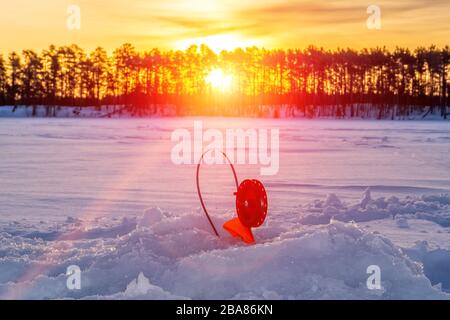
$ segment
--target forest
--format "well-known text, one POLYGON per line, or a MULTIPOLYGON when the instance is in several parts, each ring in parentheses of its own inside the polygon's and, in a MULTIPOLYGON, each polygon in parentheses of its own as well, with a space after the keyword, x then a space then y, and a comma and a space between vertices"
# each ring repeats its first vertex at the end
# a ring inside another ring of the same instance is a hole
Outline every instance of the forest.
POLYGON ((284 107, 310 117, 318 107, 329 107, 335 118, 343 117, 348 109, 351 117, 359 117, 361 110, 358 106, 369 106, 375 110, 378 118, 385 118, 387 114, 406 115, 413 113, 438 113, 444 118, 448 117, 450 47, 420 47, 414 50, 398 47, 393 50, 375 48, 358 50, 348 49, 327 50, 312 46, 302 49, 268 49, 253 47, 216 53, 206 46, 192 46, 185 50, 154 50, 138 52, 131 44, 124 44, 109 54, 103 47, 87 52, 76 45, 58 47, 53 45, 39 53, 32 50, 25 50, 20 53, 12 52, 5 56, 0 55, 0 105, 21 106, 44 106, 53 107, 74 106, 78 107, 112 105, 127 109, 137 115, 155 113, 157 106, 175 105, 176 115, 249 115, 258 116, 264 106, 284 107), (218 70, 232 77, 231 86, 225 90, 215 87, 206 80, 213 70, 218 70))

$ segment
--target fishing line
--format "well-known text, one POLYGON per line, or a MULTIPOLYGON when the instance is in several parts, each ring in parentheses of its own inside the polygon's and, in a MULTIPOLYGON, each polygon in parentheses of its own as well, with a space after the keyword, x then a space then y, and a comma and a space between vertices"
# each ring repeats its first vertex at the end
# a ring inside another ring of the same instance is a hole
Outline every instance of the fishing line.
MULTIPOLYGON (((198 195, 204 212, 216 236, 220 238, 219 234, 210 216, 206 207, 201 193, 199 179, 200 168, 205 155, 209 152, 213 150, 214 149, 210 149, 203 153, 201 157, 197 166, 196 177, 196 182, 198 195)), ((231 168, 234 178, 236 186, 236 193, 239 187, 239 184, 236 172, 234 167, 232 163, 228 157, 225 153, 221 151, 220 153, 222 154, 227 161, 231 168)))

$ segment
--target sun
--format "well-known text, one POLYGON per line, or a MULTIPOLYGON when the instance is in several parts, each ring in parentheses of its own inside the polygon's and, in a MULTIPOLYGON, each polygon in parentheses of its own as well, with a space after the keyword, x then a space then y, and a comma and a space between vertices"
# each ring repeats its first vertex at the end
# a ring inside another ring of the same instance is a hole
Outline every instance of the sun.
POLYGON ((223 92, 230 92, 232 88, 232 82, 233 78, 231 74, 226 74, 220 69, 213 69, 206 78, 206 82, 211 85, 211 87, 215 90, 223 92))

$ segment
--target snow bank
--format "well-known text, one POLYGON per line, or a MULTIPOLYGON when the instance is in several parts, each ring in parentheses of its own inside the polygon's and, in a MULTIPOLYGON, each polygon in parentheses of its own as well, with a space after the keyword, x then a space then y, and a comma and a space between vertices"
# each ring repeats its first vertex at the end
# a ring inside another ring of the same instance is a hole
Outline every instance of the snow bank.
POLYGON ((432 249, 426 241, 420 241, 412 248, 404 250, 411 258, 423 264, 424 273, 430 280, 433 284, 450 293, 450 250, 440 248, 432 249))
MULTIPOLYGON (((177 116, 177 107, 174 105, 163 105, 151 104, 146 107, 148 108, 135 111, 125 108, 121 105, 110 105, 81 107, 69 106, 27 106, 23 105, 17 106, 0 106, 0 117, 30 117, 87 118, 110 117, 114 118, 123 117, 173 116, 177 116)), ((313 105, 306 106, 307 114, 305 115, 304 111, 293 105, 283 104, 285 105, 261 105, 259 115, 268 118, 309 118, 336 119, 336 106, 331 105, 311 106, 313 105)), ((379 112, 378 108, 370 104, 354 104, 353 106, 348 105, 345 109, 341 119, 379 119, 379 112), (360 110, 359 115, 355 116, 351 108, 360 110)), ((393 107, 390 112, 388 112, 384 115, 384 119, 393 120, 443 120, 439 108, 435 108, 433 113, 421 112, 416 111, 407 116, 403 116, 393 115, 392 112, 397 112, 397 108, 393 107)), ((424 109, 419 107, 418 110, 424 109)), ((411 106, 413 110, 415 106, 411 106)))
POLYGON ((392 218, 403 215, 411 217, 433 221, 445 227, 450 227, 450 197, 448 194, 436 195, 427 195, 412 197, 407 197, 401 200, 396 197, 372 199, 370 187, 364 193, 360 202, 355 204, 345 204, 334 194, 330 194, 326 200, 316 200, 302 208, 305 212, 300 221, 304 224, 311 225, 328 224, 331 219, 346 222, 352 221, 359 222, 370 221, 379 219, 392 218))
MULTIPOLYGON (((334 220, 323 226, 305 226, 300 223, 284 224, 290 214, 286 213, 273 216, 267 225, 255 231, 258 245, 247 246, 224 234, 220 240, 212 234, 209 225, 200 212, 177 215, 163 212, 159 209, 155 208, 146 211, 137 219, 122 219, 116 220, 107 218, 85 221, 69 219, 57 226, 58 237, 29 237, 32 232, 30 225, 14 224, 16 235, 11 235, 12 226, 5 226, 0 232, 0 298, 53 299, 57 298, 116 299, 437 299, 450 297, 433 285, 423 272, 421 265, 413 261, 389 240, 378 235, 364 231, 354 223, 344 223, 334 220), (71 265, 78 265, 81 270, 81 289, 72 291, 66 288, 66 268, 71 265), (368 276, 366 268, 374 264, 381 268, 382 290, 369 290, 366 284, 368 276)), ((335 196, 330 196, 320 207, 333 207, 337 210, 345 210, 346 205, 335 196)), ((366 211, 381 201, 369 200, 366 192, 366 211)), ((230 217, 229 213, 215 219, 218 225, 230 217)))
POLYGON ((151 105, 147 110, 147 112, 136 115, 127 110, 121 105, 105 105, 98 107, 94 106, 86 107, 52 106, 46 106, 41 105, 37 106, 0 106, 0 117, 12 117, 16 118, 31 117, 45 117, 68 118, 98 118, 102 117, 115 118, 141 116, 176 116, 176 107, 173 105, 151 105))
POLYGON ((264 299, 269 291, 281 299, 416 299, 445 297, 431 286, 430 282, 422 273, 420 266, 411 261, 388 241, 375 235, 362 232, 356 225, 334 222, 330 225, 312 231, 306 230, 298 230, 284 234, 278 239, 272 242, 251 247, 235 248, 219 251, 214 251, 184 258, 178 262, 175 269, 168 272, 163 279, 171 279, 168 289, 175 293, 195 298, 241 298, 246 297, 264 299), (382 291, 371 291, 367 289, 367 267, 374 264, 380 266, 382 273, 382 291))

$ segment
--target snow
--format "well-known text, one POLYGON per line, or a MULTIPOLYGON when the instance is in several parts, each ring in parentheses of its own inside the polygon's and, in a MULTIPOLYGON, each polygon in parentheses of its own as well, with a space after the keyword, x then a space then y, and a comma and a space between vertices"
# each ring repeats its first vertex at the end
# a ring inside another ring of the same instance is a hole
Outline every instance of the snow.
MULTIPOLYGON (((104 117, 111 118, 150 117, 173 117, 177 115, 177 106, 170 104, 161 105, 159 104, 148 105, 146 109, 132 112, 130 108, 127 108, 123 105, 109 105, 80 107, 72 106, 47 106, 43 105, 29 106, 25 105, 11 106, 0 106, 0 117, 11 117, 15 118, 32 117, 82 118, 100 118, 104 117)), ((429 113, 429 107, 421 107, 411 106, 411 110, 425 110, 424 112, 415 111, 407 116, 392 115, 393 112, 397 112, 398 106, 393 106, 390 110, 385 113, 384 119, 389 120, 425 120, 438 121, 443 119, 440 113, 440 107, 436 107, 433 112, 429 113)), ((305 118, 304 112, 291 105, 286 104, 282 105, 261 105, 259 115, 264 117, 273 118, 305 118)), ((347 105, 343 111, 343 118, 354 118, 352 110, 358 109, 362 111, 357 119, 379 119, 380 113, 378 107, 372 104, 355 104, 347 105)), ((305 106, 308 110, 308 117, 327 119, 334 119, 336 116, 336 106, 329 105, 313 106, 305 106)))
POLYGON ((433 289, 428 280, 421 274, 420 267, 407 258, 387 240, 370 234, 364 233, 354 225, 346 225, 339 223, 332 223, 326 227, 311 231, 301 229, 289 232, 272 242, 242 249, 230 249, 219 252, 215 251, 185 258, 179 262, 176 269, 168 276, 174 279, 172 288, 174 292, 198 298, 235 298, 237 294, 247 293, 256 298, 263 299, 266 292, 274 292, 282 299, 368 299, 381 297, 388 298, 437 298, 445 296, 433 289), (367 277, 366 270, 375 260, 384 272, 383 287, 388 288, 383 293, 366 290, 365 282, 367 277), (237 267, 235 262, 245 258, 244 267, 237 267), (206 279, 201 266, 209 265, 206 279))
MULTIPOLYGON (((446 294, 434 287, 423 273, 421 266, 406 255, 388 239, 365 231, 353 223, 346 224, 334 221, 329 225, 311 228, 299 225, 273 237, 266 237, 259 234, 260 245, 245 246, 226 236, 222 242, 212 236, 207 228, 186 229, 180 219, 167 217, 144 230, 138 228, 121 237, 89 239, 81 237, 73 241, 64 240, 48 241, 15 237, 2 233, 0 243, 6 254, 2 254, 0 295, 4 298, 16 298, 39 299, 43 298, 128 299, 181 299, 185 298, 202 299, 264 299, 268 298, 293 299, 432 299, 449 298, 446 294), (65 287, 64 268, 75 263, 82 269, 81 291, 71 291, 65 287), (369 291, 365 285, 367 277, 366 268, 374 264, 379 265, 382 271, 383 291, 369 291), (171 230, 165 234, 158 231, 165 220, 171 220, 171 230)), ((64 224, 60 228, 69 227, 64 224)))
POLYGON ((432 249, 429 245, 425 240, 421 242, 417 242, 416 247, 404 250, 411 258, 422 263, 424 270, 424 274, 429 278, 431 282, 437 284, 435 285, 446 291, 450 291, 450 280, 448 271, 448 267, 450 264, 450 250, 446 249, 438 248, 432 249))
POLYGON ((204 167, 201 177, 205 200, 222 238, 215 237, 200 208, 195 189, 195 166, 174 166, 170 161, 170 132, 176 128, 192 126, 194 118, 178 119, 0 119, 0 275, 0 298, 58 299, 63 298, 88 299, 450 299, 450 185, 449 158, 450 124, 446 122, 300 121, 289 120, 205 119, 205 126, 219 128, 276 127, 280 129, 280 173, 272 177, 259 177, 259 166, 236 166, 239 178, 255 177, 263 181, 269 193, 269 214, 266 224, 255 230, 256 246, 245 245, 225 233, 219 226, 234 216, 233 181, 228 166, 204 167), (66 286, 66 268, 75 264, 81 268, 81 290, 69 290, 66 286), (372 265, 380 266, 382 290, 367 289, 367 268, 372 265))
POLYGON ((161 209, 156 207, 144 211, 144 213, 142 217, 139 221, 137 225, 137 227, 142 229, 149 228, 159 222, 163 219, 164 215, 161 209))
POLYGON ((122 293, 118 293, 110 296, 100 297, 102 296, 87 297, 86 299, 131 299, 138 300, 136 299, 147 300, 151 299, 154 300, 166 300, 183 299, 183 297, 175 296, 165 291, 159 287, 151 284, 148 278, 141 272, 136 279, 132 281, 127 285, 126 290, 122 293))
POLYGON ((397 219, 397 226, 404 228, 408 228, 407 220, 402 216, 413 217, 433 221, 443 226, 450 226, 450 207, 449 202, 450 198, 448 194, 443 194, 436 196, 425 195, 421 196, 409 196, 402 200, 394 196, 388 198, 382 197, 373 200, 371 196, 370 188, 367 188, 363 195, 362 199, 359 203, 351 205, 344 204, 339 200, 335 194, 330 194, 325 201, 317 200, 310 204, 304 206, 305 213, 301 220, 302 223, 311 225, 318 224, 328 224, 331 219, 348 222, 353 221, 360 222, 391 218, 397 219))
MULTIPOLYGON (((35 106, 21 106, 0 106, 0 117, 24 118, 29 117, 46 117, 69 118, 99 118, 103 117, 112 118, 116 118, 131 117, 132 115, 124 109, 124 106, 120 105, 115 106, 113 105, 104 105, 99 107, 93 106, 88 107, 50 106, 45 106, 41 105, 35 106)), ((152 113, 145 116, 174 116, 176 111, 176 107, 172 105, 157 105, 155 106, 151 106, 152 113)))

